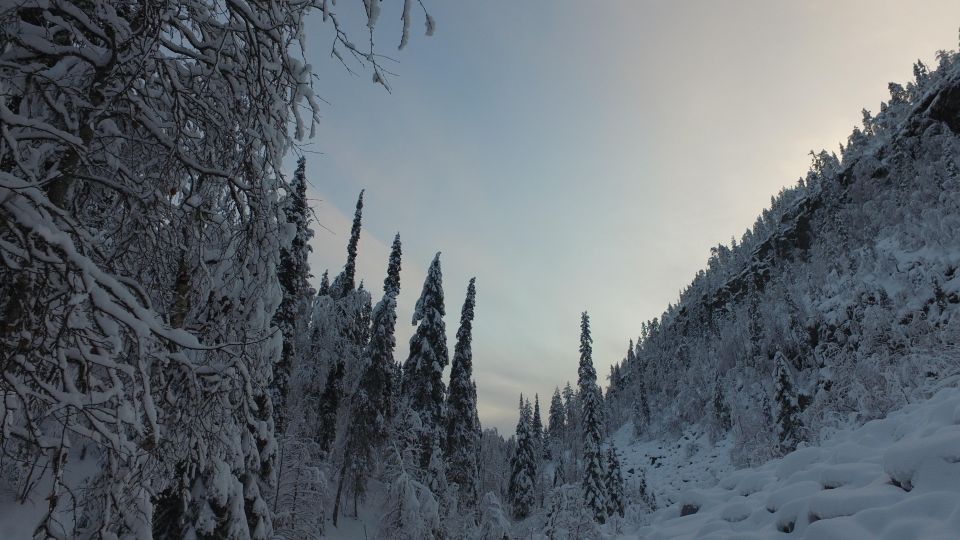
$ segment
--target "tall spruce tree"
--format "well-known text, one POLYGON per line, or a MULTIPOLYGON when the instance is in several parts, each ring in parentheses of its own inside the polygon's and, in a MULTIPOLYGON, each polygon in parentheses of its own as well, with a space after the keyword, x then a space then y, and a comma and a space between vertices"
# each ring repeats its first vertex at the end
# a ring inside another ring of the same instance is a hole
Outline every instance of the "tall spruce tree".
POLYGON ((422 444, 420 464, 423 471, 429 466, 435 439, 440 439, 444 416, 445 385, 443 381, 443 371, 448 362, 444 317, 445 313, 440 260, 440 253, 437 253, 429 268, 420 297, 415 307, 412 323, 418 327, 410 340, 409 355, 403 367, 402 395, 406 405, 419 416, 423 432, 421 438, 422 444))
POLYGON ((318 365, 329 365, 325 386, 319 397, 319 407, 317 439, 322 452, 329 452, 338 435, 338 430, 346 410, 344 397, 351 395, 357 387, 363 368, 361 358, 370 336, 371 300, 369 293, 356 285, 355 275, 357 251, 361 229, 364 191, 360 191, 347 248, 347 260, 343 269, 330 286, 327 297, 318 297, 314 310, 313 331, 323 329, 323 345, 315 348, 315 352, 322 350, 327 359, 314 358, 318 365))
POLYGON ((402 251, 399 233, 394 239, 389 259, 387 275, 383 285, 383 296, 372 312, 371 336, 362 354, 361 361, 364 367, 358 387, 352 398, 351 407, 351 422, 348 429, 334 509, 333 519, 335 524, 338 518, 343 491, 346 485, 353 493, 355 506, 365 493, 366 481, 375 465, 374 461, 375 453, 385 442, 394 412, 395 381, 395 363, 393 354, 395 347, 396 304, 400 289, 400 276, 402 251))
POLYGON ((777 450, 780 455, 784 455, 796 449, 800 440, 801 424, 799 416, 800 410, 792 372, 786 357, 781 351, 777 351, 774 358, 775 366, 775 431, 777 438, 777 450))
MULTIPOLYGON (((634 394, 632 406, 632 412, 635 434, 639 435, 651 420, 647 394, 647 388, 646 381, 643 375, 643 367, 640 363, 639 357, 637 353, 640 343, 635 346, 632 338, 629 343, 625 366, 629 371, 634 379, 634 394)), ((644 325, 644 332, 646 329, 646 325, 644 325)))
POLYGON ((448 479, 457 485, 460 504, 462 508, 474 507, 478 503, 479 491, 479 473, 478 458, 480 450, 481 427, 478 420, 476 386, 472 378, 472 351, 471 346, 475 301, 475 278, 470 278, 465 301, 462 308, 460 323, 451 370, 449 390, 446 407, 447 421, 445 443, 445 451, 449 472, 448 479))
POLYGON ((297 343, 307 331, 308 313, 314 292, 309 283, 310 274, 308 260, 311 249, 309 243, 314 233, 309 227, 309 209, 306 198, 305 158, 301 157, 294 175, 288 187, 288 193, 283 210, 288 224, 292 226, 294 233, 289 245, 281 248, 277 275, 282 291, 282 300, 274 316, 273 323, 280 331, 283 337, 282 351, 273 371, 271 387, 277 433, 285 432, 290 377, 298 350, 297 343))
POLYGON ((513 516, 517 519, 523 519, 530 515, 535 503, 535 476, 536 472, 535 451, 532 439, 532 412, 528 401, 524 401, 521 394, 519 409, 520 413, 516 431, 516 444, 511 461, 511 473, 508 488, 508 496, 511 506, 513 516))
POLYGON ((345 366, 343 361, 338 359, 330 366, 323 391, 320 397, 318 416, 318 423, 319 429, 316 435, 316 442, 323 453, 329 452, 336 436, 337 414, 344 395, 344 384, 345 366))
POLYGON ((348 293, 355 289, 355 275, 357 251, 361 229, 364 190, 361 190, 356 205, 354 218, 352 224, 350 238, 348 242, 347 253, 347 261, 341 273, 337 275, 330 287, 330 294, 336 299, 342 298, 348 293))
POLYGON ((607 513, 610 517, 616 514, 623 518, 625 511, 625 503, 624 484, 620 464, 615 451, 612 445, 607 448, 606 463, 606 471, 605 480, 607 491, 607 513))
POLYGON ((605 521, 607 510, 606 505, 605 472, 603 467, 601 401, 596 372, 592 360, 592 340, 587 312, 583 312, 581 320, 580 361, 578 371, 578 380, 579 394, 582 411, 583 441, 583 466, 582 487, 586 505, 592 512, 596 521, 601 524, 605 521))
POLYGON ((317 292, 317 296, 325 296, 330 294, 329 270, 324 270, 323 274, 322 274, 320 286, 317 292))
POLYGON ((548 421, 547 434, 550 441, 556 443, 562 441, 565 429, 565 415, 564 406, 559 387, 556 387, 552 397, 548 414, 548 421))
POLYGON ((535 398, 533 410, 532 423, 532 434, 535 445, 538 451, 538 454, 542 452, 544 430, 540 410, 539 399, 538 394, 535 394, 535 398))
POLYGON ((564 405, 566 432, 568 439, 568 443, 573 444, 574 440, 579 436, 581 418, 580 417, 580 405, 577 394, 573 389, 569 381, 563 387, 562 393, 564 405))

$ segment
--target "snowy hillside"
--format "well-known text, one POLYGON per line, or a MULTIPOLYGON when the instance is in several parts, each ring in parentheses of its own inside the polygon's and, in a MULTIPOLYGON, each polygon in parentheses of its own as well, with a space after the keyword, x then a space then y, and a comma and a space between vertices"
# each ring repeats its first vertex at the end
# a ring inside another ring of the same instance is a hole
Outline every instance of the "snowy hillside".
POLYGON ((732 461, 739 466, 756 465, 793 449, 801 440, 815 445, 828 432, 882 417, 922 396, 925 383, 950 376, 957 368, 940 352, 954 350, 960 341, 960 250, 956 234, 960 212, 960 65, 957 54, 941 52, 936 70, 917 62, 913 82, 889 85, 890 97, 875 115, 864 109, 862 127, 855 128, 838 155, 826 151, 814 154, 811 169, 795 186, 782 191, 740 238, 714 248, 706 266, 662 316, 641 326, 637 342, 631 341, 624 361, 613 368, 606 397, 607 416, 614 429, 632 419, 650 437, 674 437, 696 423, 718 434, 733 434, 732 461))
POLYGON ((942 390, 926 402, 910 405, 885 419, 872 421, 857 429, 837 432, 821 446, 803 448, 756 468, 739 470, 722 478, 715 488, 685 490, 676 503, 651 515, 652 524, 635 532, 640 538, 659 539, 699 538, 704 539, 797 538, 851 540, 955 539, 960 528, 960 389, 951 388, 942 390))

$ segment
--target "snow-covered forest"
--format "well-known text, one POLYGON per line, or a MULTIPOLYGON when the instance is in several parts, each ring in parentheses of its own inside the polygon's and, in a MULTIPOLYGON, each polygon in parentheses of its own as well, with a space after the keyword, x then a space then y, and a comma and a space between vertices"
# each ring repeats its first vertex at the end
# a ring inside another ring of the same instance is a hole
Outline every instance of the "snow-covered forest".
MULTIPOLYGON (((809 173, 777 196, 743 235, 713 249, 705 268, 664 312, 624 338, 625 356, 606 373, 597 374, 589 312, 570 313, 570 334, 579 334, 577 377, 548 396, 520 395, 514 434, 481 426, 472 346, 475 311, 483 318, 484 278, 445 284, 439 252, 416 283, 400 283, 404 247, 398 233, 382 266, 382 286, 358 279, 365 191, 359 192, 341 269, 311 268, 308 261, 316 222, 306 190, 314 179, 299 146, 323 126, 305 45, 306 16, 319 13, 335 59, 360 63, 388 91, 392 82, 375 45, 381 4, 363 0, 364 31, 349 33, 334 1, 229 0, 122 1, 24 0, 0 5, 0 538, 351 539, 846 538, 950 538, 960 526, 960 243, 960 53, 940 51, 937 66, 915 65, 913 81, 889 85, 890 97, 875 114, 868 111, 838 153, 814 152, 809 173), (420 290, 409 326, 397 316, 401 287, 420 290), (395 354, 399 339, 410 342, 405 356, 395 354)), ((403 0, 399 48, 407 46, 415 22, 432 35, 436 24, 421 1, 403 0)))

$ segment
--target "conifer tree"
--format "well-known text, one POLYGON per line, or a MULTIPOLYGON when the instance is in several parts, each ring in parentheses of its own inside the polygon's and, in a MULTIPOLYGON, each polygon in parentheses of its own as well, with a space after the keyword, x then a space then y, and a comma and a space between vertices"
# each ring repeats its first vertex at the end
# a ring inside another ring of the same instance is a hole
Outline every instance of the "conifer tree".
POLYGON ((592 359, 592 338, 590 334, 588 313, 583 312, 581 320, 580 360, 578 372, 578 384, 583 417, 583 467, 582 487, 586 505, 593 513, 595 519, 599 524, 605 521, 607 510, 605 496, 605 473, 602 461, 602 428, 600 392, 596 380, 596 373, 592 359))
POLYGON ((561 469, 563 481, 570 482, 579 478, 579 464, 583 448, 581 417, 581 403, 569 380, 562 389, 563 403, 565 418, 561 450, 561 457, 565 458, 563 462, 565 467, 561 469), (563 454, 569 451, 569 457, 563 454))
POLYGON ((559 387, 556 387, 551 400, 548 415, 548 424, 547 431, 548 437, 552 440, 558 441, 562 439, 565 428, 565 413, 564 406, 559 387))
POLYGON ((351 229, 351 233, 347 249, 347 261, 342 271, 334 280, 330 287, 330 294, 336 299, 342 298, 348 293, 355 289, 355 277, 357 250, 361 229, 362 214, 364 190, 361 190, 356 205, 355 213, 351 229))
MULTIPOLYGON (((632 411, 635 435, 640 435, 645 426, 649 424, 651 420, 648 399, 648 389, 643 370, 638 353, 640 346, 639 340, 636 346, 631 339, 628 350, 626 366, 630 371, 635 379, 634 386, 634 395, 632 407, 632 411)), ((643 329, 645 334, 647 328, 645 323, 643 329)))
POLYGON ((471 278, 468 286, 466 298, 462 308, 460 323, 451 370, 449 390, 446 407, 447 418, 445 448, 450 480, 457 485, 461 507, 472 507, 476 505, 479 495, 479 475, 478 462, 481 432, 477 411, 476 386, 472 378, 472 352, 471 345, 475 300, 475 278, 471 278))
POLYGON ((273 323, 280 331, 283 337, 281 355, 274 368, 271 387, 277 432, 283 433, 285 429, 290 378, 297 350, 297 341, 307 330, 308 311, 314 293, 308 282, 310 277, 308 258, 311 249, 309 243, 314 233, 309 227, 309 209, 306 199, 305 158, 301 157, 294 175, 288 188, 289 192, 283 209, 287 223, 294 227, 294 235, 289 245, 280 249, 280 262, 277 273, 283 296, 280 305, 274 315, 273 323))
POLYGON ((334 521, 338 519, 340 503, 345 481, 349 480, 349 486, 354 496, 354 506, 364 494, 367 479, 374 465, 374 453, 386 440, 389 426, 394 414, 395 379, 395 363, 393 355, 395 347, 396 301, 400 288, 400 274, 402 249, 398 233, 393 242, 386 276, 383 287, 384 296, 373 310, 371 337, 364 350, 361 360, 364 368, 357 390, 352 397, 350 423, 348 430, 334 510, 334 521))
POLYGON ((322 274, 320 286, 317 292, 317 296, 325 296, 330 294, 329 270, 324 270, 323 274, 322 274))
POLYGON ((319 412, 319 429, 316 440, 322 452, 329 452, 336 436, 337 413, 344 393, 343 382, 345 371, 343 360, 337 360, 330 366, 324 389, 320 397, 319 412))
POLYGON ((573 444, 573 439, 569 437, 575 438, 579 432, 580 428, 580 404, 578 398, 569 381, 568 380, 562 392, 564 403, 565 419, 566 431, 569 439, 567 442, 573 444))
POLYGON ((730 409, 726 402, 721 385, 718 381, 715 385, 713 402, 714 418, 719 428, 724 431, 729 431, 732 427, 732 421, 730 409))
POLYGON ((798 400, 791 370, 786 357, 781 351, 777 351, 774 358, 775 366, 775 430, 777 438, 777 450, 780 455, 784 455, 796 449, 800 439, 801 424, 800 424, 798 400))
POLYGON ((511 474, 508 489, 508 496, 510 501, 513 516, 517 519, 522 519, 530 515, 535 503, 535 472, 536 468, 533 443, 531 435, 532 427, 532 412, 528 401, 525 402, 521 394, 519 410, 520 414, 516 430, 516 444, 511 461, 511 474))
POLYGON ((532 434, 535 445, 538 451, 538 456, 541 452, 543 441, 543 433, 544 431, 541 417, 538 394, 535 394, 535 400, 533 409, 532 424, 532 434))
POLYGON ((607 448, 606 463, 607 466, 605 479, 607 490, 607 513, 610 517, 616 514, 623 518, 625 511, 625 503, 624 484, 620 465, 614 449, 612 445, 607 448))
POLYGON ((421 438, 423 445, 421 456, 421 470, 426 470, 430 462, 434 439, 439 438, 443 425, 443 413, 446 390, 443 380, 443 370, 448 363, 448 353, 446 343, 445 324, 443 318, 445 314, 440 261, 440 253, 437 253, 429 268, 420 297, 415 307, 412 322, 417 328, 410 341, 409 355, 403 367, 402 395, 405 403, 419 416, 423 431, 421 438))

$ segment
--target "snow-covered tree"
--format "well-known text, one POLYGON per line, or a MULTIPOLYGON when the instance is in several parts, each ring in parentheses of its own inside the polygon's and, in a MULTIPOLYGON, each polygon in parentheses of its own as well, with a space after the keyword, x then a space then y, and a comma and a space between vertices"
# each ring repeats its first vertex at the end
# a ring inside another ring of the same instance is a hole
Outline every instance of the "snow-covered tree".
POLYGON ((591 509, 583 504, 584 496, 579 486, 571 484, 565 484, 553 490, 549 497, 547 513, 547 519, 544 532, 549 540, 595 540, 601 538, 601 534, 591 509))
POLYGON ((606 460, 606 474, 605 476, 607 512, 609 516, 618 515, 623 518, 625 511, 625 506, 626 502, 624 490, 624 483, 619 461, 614 448, 611 444, 607 449, 606 460))
POLYGON ((565 423, 567 435, 567 445, 570 446, 579 438, 581 427, 581 405, 577 395, 568 381, 562 391, 565 416, 565 423))
POLYGON ((319 296, 325 296, 330 294, 329 270, 324 270, 321 278, 321 282, 317 294, 319 296))
POLYGON ((420 297, 415 307, 412 322, 417 328, 410 340, 409 355, 403 366, 402 398, 407 406, 420 417, 424 431, 421 438, 423 445, 420 463, 422 470, 426 470, 430 462, 434 439, 439 439, 444 425, 444 404, 446 389, 443 379, 443 371, 448 362, 444 317, 445 313, 440 262, 440 253, 437 253, 429 268, 420 297))
POLYGON ((584 311, 581 318, 580 359, 578 371, 578 380, 579 396, 582 409, 583 442, 583 466, 582 487, 585 503, 598 523, 603 523, 607 515, 605 475, 603 464, 602 444, 603 422, 601 415, 602 407, 596 373, 592 359, 592 339, 590 331, 588 314, 584 311))
POLYGON ((463 306, 451 370, 449 390, 446 403, 447 421, 445 443, 445 454, 449 472, 448 479, 457 486, 461 508, 470 508, 476 505, 479 494, 479 477, 478 460, 480 449, 481 428, 478 420, 476 386, 472 377, 472 351, 471 347, 472 331, 475 303, 475 278, 471 278, 463 306))
POLYGON ((258 440, 273 439, 272 428, 256 410, 280 350, 269 327, 281 295, 276 273, 283 237, 279 179, 283 155, 305 126, 300 114, 314 107, 305 68, 287 48, 302 31, 306 5, 267 6, 196 0, 144 4, 104 0, 100 2, 19 3, 0 6, 0 33, 5 59, 2 65, 4 144, 0 145, 0 259, 4 364, 10 366, 0 384, 5 422, 2 439, 28 454, 22 462, 51 469, 50 482, 30 487, 32 498, 48 501, 48 511, 37 531, 37 536, 148 536, 155 500, 171 501, 172 522, 182 526, 197 482, 217 478, 255 498, 253 483, 247 481, 258 440), (74 499, 77 459, 68 459, 71 448, 103 462, 79 499, 74 499), (57 514, 67 507, 83 518, 67 525, 57 514), (295 120, 295 134, 286 129, 295 120))
POLYGON ((728 405, 720 382, 716 382, 714 390, 713 404, 712 402, 714 419, 721 431, 729 431, 732 427, 732 422, 729 405, 728 405))
POLYGON ((337 360, 331 365, 327 375, 324 389, 320 397, 318 414, 319 428, 316 434, 316 440, 322 453, 329 452, 336 436, 338 416, 338 412, 344 396, 344 384, 345 366, 343 360, 337 360))
POLYGON ((535 504, 535 486, 536 464, 535 448, 532 438, 532 413, 529 401, 525 401, 521 395, 519 409, 520 413, 516 431, 516 446, 511 461, 511 473, 508 494, 513 516, 518 519, 522 519, 530 515, 535 504))
POLYGON ((533 407, 532 422, 532 430, 531 432, 538 455, 542 454, 543 441, 544 437, 544 428, 541 416, 539 402, 538 394, 535 394, 535 399, 533 407))
POLYGON ((364 496, 367 479, 375 467, 375 453, 386 440, 394 412, 395 378, 395 364, 393 353, 395 348, 396 300, 399 293, 402 249, 399 234, 394 238, 383 288, 383 297, 373 310, 371 336, 361 358, 363 372, 357 389, 351 399, 348 430, 344 447, 334 509, 334 521, 338 516, 344 488, 348 487, 353 494, 355 508, 358 500, 364 496))
POLYGON ((546 434, 546 438, 545 453, 548 458, 553 457, 554 452, 561 447, 565 434, 565 418, 566 414, 561 396, 559 387, 556 387, 550 402, 548 414, 548 422, 546 434))
POLYGON ((307 260, 311 249, 309 244, 314 232, 309 228, 310 212, 306 197, 306 160, 301 157, 289 186, 283 209, 291 238, 289 244, 281 247, 278 277, 283 293, 282 301, 274 316, 273 322, 283 336, 283 344, 280 358, 275 365, 271 387, 278 433, 285 431, 289 388, 289 381, 297 355, 302 347, 300 342, 307 333, 307 325, 314 292, 309 284, 310 270, 307 260))
POLYGON ((563 397, 563 409, 565 413, 565 426, 562 447, 564 453, 559 456, 558 470, 561 474, 561 483, 574 481, 580 478, 579 463, 582 457, 583 444, 582 433, 582 403, 568 380, 561 392, 563 397))
MULTIPOLYGON (((283 333, 272 325, 283 296, 277 270, 290 237, 283 205, 283 157, 318 117, 310 74, 299 45, 311 3, 225 2, 221 0, 26 2, 0 4, 0 26, 3 141, 0 156, 0 352, 5 368, 0 386, 1 446, 30 467, 50 471, 43 483, 26 480, 21 493, 48 506, 34 534, 38 537, 148 537, 155 531, 174 537, 207 536, 264 538, 272 536, 266 493, 272 490, 276 450, 272 382, 275 365, 284 366, 283 333)), ((323 22, 330 28, 335 51, 350 51, 386 85, 374 50, 352 44, 334 11, 324 6, 323 22)), ((377 14, 370 10, 365 24, 372 32, 377 14)), ((410 18, 404 17, 402 41, 406 43, 410 18)))
POLYGON ((506 500, 511 472, 510 462, 513 452, 513 448, 498 432, 494 427, 482 430, 479 460, 481 493, 492 492, 498 495, 502 500, 506 500))
POLYGON ((479 511, 480 517, 476 540, 511 540, 513 537, 511 533, 511 524, 499 498, 494 492, 486 492, 480 503, 479 511))
POLYGON ((394 453, 394 466, 396 470, 390 484, 389 490, 384 500, 385 504, 379 526, 380 537, 401 540, 419 540, 443 538, 439 504, 429 488, 417 480, 413 474, 407 470, 404 459, 394 453))
POLYGON ((330 294, 336 299, 342 298, 355 289, 355 277, 357 252, 361 229, 364 190, 360 191, 357 201, 349 239, 347 249, 347 261, 341 273, 337 275, 330 286, 330 294))
POLYGON ((788 365, 789 361, 781 351, 777 351, 774 358, 775 368, 774 374, 775 380, 775 393, 774 400, 776 409, 775 414, 775 433, 778 445, 777 450, 781 456, 794 450, 801 439, 801 426, 797 393, 793 379, 792 368, 788 365))
POLYGON ((319 538, 324 532, 326 497, 329 491, 327 481, 319 462, 315 460, 311 448, 314 444, 311 440, 287 434, 282 441, 277 487, 272 506, 275 513, 274 526, 277 536, 283 538, 312 539, 319 538))

